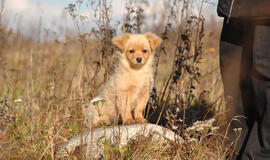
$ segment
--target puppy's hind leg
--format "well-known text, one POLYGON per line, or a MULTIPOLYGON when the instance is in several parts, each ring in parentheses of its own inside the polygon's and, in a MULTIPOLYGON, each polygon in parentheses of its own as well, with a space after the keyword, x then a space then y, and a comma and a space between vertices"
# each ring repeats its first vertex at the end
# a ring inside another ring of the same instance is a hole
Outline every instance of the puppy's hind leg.
POLYGON ((85 111, 87 121, 88 123, 86 124, 90 126, 87 127, 93 128, 92 127, 94 128, 98 126, 98 121, 99 123, 100 119, 98 115, 98 113, 95 106, 91 103, 90 103, 86 109, 86 113, 85 111))
POLYGON ((87 109, 87 116, 89 123, 90 121, 91 126, 96 127, 103 125, 110 125, 111 123, 110 118, 108 114, 104 108, 106 106, 106 102, 105 98, 99 97, 95 97, 90 103, 87 109))

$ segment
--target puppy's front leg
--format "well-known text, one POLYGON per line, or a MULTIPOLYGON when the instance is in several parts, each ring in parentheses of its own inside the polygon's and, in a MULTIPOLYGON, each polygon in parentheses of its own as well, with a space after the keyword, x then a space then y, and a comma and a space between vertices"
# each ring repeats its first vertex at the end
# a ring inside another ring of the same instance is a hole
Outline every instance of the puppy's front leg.
POLYGON ((135 119, 134 121, 131 114, 131 99, 129 95, 130 94, 122 94, 124 95, 118 98, 120 98, 119 111, 121 115, 123 123, 124 124, 128 124, 135 123, 135 119))
POLYGON ((135 121, 138 122, 144 122, 148 121, 144 118, 142 114, 147 104, 149 97, 149 93, 148 89, 144 88, 141 92, 140 96, 141 96, 139 100, 138 98, 138 101, 134 111, 135 121))

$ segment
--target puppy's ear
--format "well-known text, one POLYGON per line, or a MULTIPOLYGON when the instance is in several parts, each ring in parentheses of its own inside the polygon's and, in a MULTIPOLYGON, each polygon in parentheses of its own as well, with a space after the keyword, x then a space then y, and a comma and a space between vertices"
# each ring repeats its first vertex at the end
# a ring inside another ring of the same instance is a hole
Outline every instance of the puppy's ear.
POLYGON ((113 44, 117 47, 122 51, 124 51, 125 44, 128 39, 129 39, 130 35, 131 34, 124 34, 113 38, 112 40, 113 44))
POLYGON ((144 34, 145 36, 148 40, 150 44, 152 51, 154 50, 161 44, 162 40, 162 39, 155 35, 156 34, 150 33, 149 32, 144 34))

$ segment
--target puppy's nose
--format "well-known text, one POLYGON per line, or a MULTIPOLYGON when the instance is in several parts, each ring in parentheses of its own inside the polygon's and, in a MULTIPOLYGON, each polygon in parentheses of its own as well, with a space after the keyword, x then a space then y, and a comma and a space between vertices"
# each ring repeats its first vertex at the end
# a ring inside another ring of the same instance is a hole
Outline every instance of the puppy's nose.
POLYGON ((141 57, 137 57, 136 60, 138 63, 141 63, 142 59, 141 57))

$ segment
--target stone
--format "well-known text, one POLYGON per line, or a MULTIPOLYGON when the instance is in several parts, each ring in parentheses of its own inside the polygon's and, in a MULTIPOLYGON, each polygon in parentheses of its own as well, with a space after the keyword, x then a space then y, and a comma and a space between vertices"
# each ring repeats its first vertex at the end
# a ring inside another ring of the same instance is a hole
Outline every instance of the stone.
POLYGON ((89 155, 93 158, 103 157, 104 145, 105 140, 109 141, 111 146, 118 146, 122 147, 126 145, 131 138, 135 138, 136 136, 141 135, 147 136, 151 133, 154 137, 163 142, 169 141, 167 140, 173 141, 177 140, 179 143, 183 142, 182 138, 178 136, 172 131, 166 128, 162 127, 158 125, 147 123, 136 123, 138 124, 124 125, 118 125, 110 127, 100 128, 96 128, 91 131, 87 131, 71 139, 64 144, 59 150, 57 155, 59 159, 66 157, 74 152, 76 148, 83 146, 87 148, 86 150, 90 152, 85 155, 89 155))

